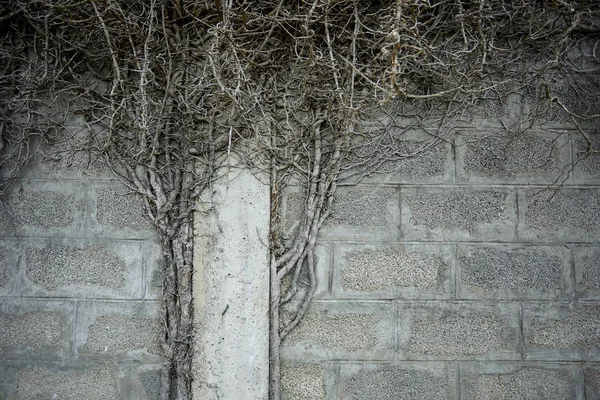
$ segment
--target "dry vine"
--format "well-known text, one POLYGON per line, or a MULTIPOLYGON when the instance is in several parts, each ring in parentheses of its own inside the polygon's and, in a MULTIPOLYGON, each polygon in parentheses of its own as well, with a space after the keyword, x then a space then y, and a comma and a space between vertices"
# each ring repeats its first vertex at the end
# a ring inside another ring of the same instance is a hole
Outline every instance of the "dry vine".
POLYGON ((165 353, 169 361, 169 379, 165 380, 163 398, 189 399, 191 393, 191 245, 190 222, 195 198, 209 185, 224 157, 237 145, 250 166, 270 171, 272 192, 271 273, 271 399, 279 399, 279 344, 304 316, 316 288, 314 253, 318 232, 328 217, 340 177, 360 179, 385 163, 419 154, 449 137, 456 125, 474 111, 496 118, 510 95, 520 96, 527 107, 516 122, 500 119, 510 131, 521 131, 551 118, 570 118, 588 145, 588 152, 595 151, 589 133, 599 119, 600 5, 596 0, 372 0, 203 0, 102 0, 11 0, 0 2, 2 119, 0 150, 6 141, 21 164, 27 160, 37 137, 48 140, 60 130, 69 138, 77 134, 61 128, 65 125, 42 110, 57 106, 84 114, 92 133, 82 147, 104 156, 124 182, 146 199, 146 210, 159 231, 166 260, 165 301, 165 353), (293 238, 281 238, 279 223, 281 194, 292 179, 304 185, 304 212, 293 238), (415 145, 406 140, 409 133, 422 129, 430 138, 415 145))

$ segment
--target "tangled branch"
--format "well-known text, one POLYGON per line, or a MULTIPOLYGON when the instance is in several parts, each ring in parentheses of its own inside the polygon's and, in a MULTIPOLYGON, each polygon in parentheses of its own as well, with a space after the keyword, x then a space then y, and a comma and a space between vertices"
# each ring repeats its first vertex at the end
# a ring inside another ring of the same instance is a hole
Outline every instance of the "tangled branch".
POLYGON ((539 123, 567 117, 574 122, 591 151, 595 151, 589 133, 597 124, 599 116, 600 7, 597 1, 499 0, 194 0, 32 0, 0 1, 0 129, 0 167, 16 163, 12 177, 30 158, 39 142, 77 140, 78 147, 105 159, 128 186, 145 198, 147 213, 159 231, 166 261, 164 292, 165 353, 170 363, 162 397, 190 398, 191 388, 191 219, 195 199, 211 183, 232 148, 244 155, 246 163, 258 170, 270 170, 272 194, 271 398, 279 398, 279 343, 300 322, 314 295, 316 280, 314 253, 318 233, 328 216, 340 178, 358 180, 378 170, 384 163, 414 156, 446 140, 458 124, 473 113, 496 119, 516 133, 539 123), (281 236, 279 200, 289 182, 299 182, 304 187, 303 215, 293 237, 281 236), (519 96, 524 106, 516 121, 501 114, 510 96, 519 96), (82 116, 87 129, 80 132, 68 128, 66 121, 73 114, 82 116), (415 144, 409 137, 414 130, 423 130, 429 138, 415 144))

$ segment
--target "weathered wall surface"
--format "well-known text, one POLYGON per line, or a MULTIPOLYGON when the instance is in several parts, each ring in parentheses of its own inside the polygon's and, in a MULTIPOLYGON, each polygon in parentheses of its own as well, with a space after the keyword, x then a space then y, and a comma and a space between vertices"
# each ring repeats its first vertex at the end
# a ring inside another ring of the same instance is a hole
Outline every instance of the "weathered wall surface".
POLYGON ((54 161, 41 159, 25 171, 0 205, 0 399, 158 399, 162 362, 160 344, 161 325, 159 316, 161 287, 161 277, 157 274, 161 256, 153 228, 142 212, 142 204, 136 197, 124 196, 126 190, 108 169, 92 163, 81 153, 72 158, 54 161))
MULTIPOLYGON (((583 144, 578 132, 561 129, 529 131, 518 137, 504 136, 500 130, 473 123, 457 132, 452 142, 415 158, 386 166, 387 173, 366 178, 359 185, 342 187, 334 203, 334 212, 321 233, 318 254, 319 286, 308 315, 282 344, 282 385, 286 399, 600 399, 600 156, 577 160, 583 144), (555 182, 561 183, 561 190, 547 189, 555 182)), ((301 197, 292 192, 287 195, 286 228, 292 230, 301 197)))
POLYGON ((193 398, 200 400, 222 400, 229 399, 268 400, 269 364, 269 233, 270 211, 268 184, 262 183, 246 169, 231 168, 213 183, 211 190, 206 192, 199 202, 199 211, 195 217, 194 270, 194 317, 198 327, 195 340, 193 375, 193 398))

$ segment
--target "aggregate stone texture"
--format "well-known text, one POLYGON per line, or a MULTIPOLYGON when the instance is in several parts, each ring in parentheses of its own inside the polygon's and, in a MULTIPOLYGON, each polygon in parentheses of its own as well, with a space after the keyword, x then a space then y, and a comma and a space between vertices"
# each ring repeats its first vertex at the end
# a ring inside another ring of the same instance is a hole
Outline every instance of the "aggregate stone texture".
POLYGON ((281 380, 282 400, 326 400, 324 369, 320 364, 284 364, 281 367, 281 380))
POLYGON ((450 279, 452 264, 454 256, 452 249, 447 246, 422 246, 393 244, 388 246, 382 245, 345 245, 337 247, 335 255, 337 261, 336 266, 339 273, 339 296, 362 296, 402 298, 413 298, 424 297, 429 298, 448 297, 451 283, 450 279))
MULTIPOLYGON (((91 132, 79 116, 57 113, 57 117, 65 121, 64 132, 72 141, 61 141, 51 146, 37 141, 31 145, 42 152, 25 167, 0 201, 0 399, 26 399, 139 400, 158 399, 164 359, 159 344, 162 328, 159 312, 160 287, 152 291, 148 282, 160 264, 147 249, 160 247, 153 227, 143 214, 143 202, 130 194, 106 165, 79 148, 86 145, 91 135, 101 135, 94 126, 91 132)), ((6 137, 8 146, 0 157, 8 156, 8 163, 0 167, 0 177, 10 176, 16 165, 14 155, 23 150, 10 145, 10 137, 6 137)))
POLYGON ((512 135, 498 132, 481 137, 467 135, 458 143, 457 150, 459 157, 459 182, 486 182, 494 184, 499 182, 520 183, 528 183, 532 181, 552 183, 565 173, 568 178, 568 164, 570 160, 570 146, 568 140, 568 135, 560 136, 546 132, 535 134, 528 133, 512 135))
POLYGON ((159 364, 148 364, 144 365, 138 366, 132 368, 128 381, 126 396, 122 397, 130 400, 159 400, 163 375, 162 369, 163 365, 159 364))
POLYGON ((34 183, 19 189, 12 188, 6 199, 0 206, 0 235, 10 236, 19 233, 30 233, 35 235, 64 232, 75 225, 82 224, 84 204, 82 198, 74 193, 69 193, 72 188, 62 188, 57 185, 38 183, 34 183))
POLYGON ((373 239, 394 238, 398 236, 399 213, 398 206, 398 192, 397 188, 380 186, 368 187, 361 186, 359 187, 340 187, 336 192, 330 215, 325 222, 319 234, 323 239, 344 237, 349 238, 368 238, 373 239))
POLYGON ((499 190, 481 190, 422 188, 409 188, 401 190, 401 204, 402 212, 401 227, 404 239, 411 240, 438 239, 436 240, 469 239, 511 240, 514 235, 514 224, 513 193, 499 190))
POLYGON ((75 247, 60 246, 48 248, 31 248, 26 251, 27 267, 27 277, 33 283, 49 290, 54 290, 60 287, 77 285, 90 286, 102 286, 118 288, 123 287, 126 281, 126 266, 124 260, 112 251, 105 245, 97 244, 86 246, 81 248, 75 247))
POLYGON ((98 235, 117 238, 121 237, 126 239, 135 238, 148 238, 157 236, 153 226, 149 218, 144 212, 145 206, 143 200, 139 195, 128 192, 121 187, 112 186, 114 187, 95 187, 92 192, 95 203, 95 209, 92 213, 92 219, 93 223, 92 228, 98 235))
POLYGON ((341 226, 378 227, 387 225, 388 221, 387 214, 387 210, 390 198, 394 198, 396 190, 392 188, 354 188, 340 188, 334 200, 334 207, 331 215, 326 224, 330 226, 340 225, 341 226))
POLYGON ((474 304, 458 302, 457 303, 427 302, 419 303, 403 302, 399 304, 398 331, 398 342, 400 359, 421 360, 445 360, 498 358, 507 360, 520 358, 519 349, 519 311, 517 305, 497 303, 482 303, 474 304))
POLYGON ((66 302, 17 301, 4 301, 0 306, 0 354, 5 356, 22 357, 30 357, 34 355, 40 359, 46 359, 66 356, 70 353, 73 305, 66 302))
POLYGON ((583 299, 600 300, 600 247, 586 247, 582 246, 574 249, 575 270, 576 288, 577 297, 583 299))
POLYGON ((394 310, 391 304, 384 302, 355 302, 348 304, 329 304, 325 301, 314 301, 299 325, 283 341, 282 354, 286 359, 293 360, 310 357, 316 360, 323 359, 379 359, 383 360, 393 358, 393 336, 394 310))
POLYGON ((76 351, 82 357, 88 357, 97 356, 105 358, 110 357, 118 359, 154 360, 161 355, 160 337, 163 332, 158 313, 159 307, 158 303, 138 302, 132 302, 128 304, 121 302, 83 302, 79 304, 78 315, 78 324, 76 340, 76 351))
POLYGON ((575 182, 580 183, 600 183, 600 131, 588 136, 591 143, 591 153, 590 153, 587 141, 582 138, 578 137, 574 140, 574 162, 575 166, 573 170, 573 174, 575 182))
POLYGON ((529 190, 519 194, 520 210, 524 210, 520 219, 519 236, 524 239, 544 239, 561 238, 576 241, 589 242, 600 241, 600 189, 595 188, 577 189, 565 189, 559 191, 549 190, 529 190))
POLYGON ((527 359, 536 359, 590 361, 600 361, 600 304, 582 304, 575 306, 568 304, 541 304, 525 305, 523 312, 524 350, 527 359))
POLYGON ((89 327, 87 343, 83 346, 83 350, 98 354, 106 353, 135 352, 140 351, 155 354, 160 354, 160 337, 161 331, 158 319, 129 316, 115 315, 98 317, 93 324, 89 327))
POLYGON ((9 265, 9 252, 6 250, 0 249, 0 289, 4 289, 8 285, 9 279, 9 271, 8 273, 9 265))
POLYGON ((360 366, 352 364, 343 364, 341 372, 341 379, 338 399, 372 399, 391 400, 395 399, 430 400, 442 400, 457 399, 457 387, 454 371, 450 371, 443 368, 429 368, 404 364, 364 364, 360 366))
POLYGON ((596 366, 595 368, 586 368, 584 371, 585 393, 586 400, 600 400, 600 366, 596 366))
POLYGON ((362 179, 362 182, 368 183, 375 182, 379 183, 383 182, 388 183, 438 183, 451 182, 453 175, 453 167, 451 157, 451 148, 449 144, 445 143, 439 143, 432 146, 430 141, 426 141, 406 140, 401 142, 394 149, 397 155, 391 160, 381 162, 375 173, 362 179))
POLYGON ((118 371, 110 367, 101 367, 81 370, 62 370, 37 368, 21 371, 18 382, 18 388, 15 399, 24 400, 36 399, 87 400, 114 400, 120 398, 118 371))
POLYGON ((471 374, 464 374, 462 382, 463 390, 461 398, 467 400, 508 400, 517 399, 540 400, 553 400, 576 399, 575 382, 570 368, 540 368, 530 367, 509 371, 487 371, 477 374, 477 370, 471 374))
POLYGON ((570 252, 564 247, 530 246, 482 246, 460 247, 458 261, 459 267, 459 294, 460 298, 479 299, 487 298, 508 299, 547 299, 558 298, 569 299, 572 295, 570 252))

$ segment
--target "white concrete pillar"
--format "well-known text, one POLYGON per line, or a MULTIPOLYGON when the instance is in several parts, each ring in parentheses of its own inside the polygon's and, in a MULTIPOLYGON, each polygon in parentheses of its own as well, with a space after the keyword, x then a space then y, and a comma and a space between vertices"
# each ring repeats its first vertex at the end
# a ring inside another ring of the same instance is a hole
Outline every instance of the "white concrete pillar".
POLYGON ((268 400, 269 362, 269 253, 268 246, 270 195, 269 186, 260 182, 248 170, 233 168, 214 183, 212 193, 208 193, 200 203, 201 212, 195 214, 194 275, 194 300, 196 332, 196 342, 194 360, 193 397, 198 400, 268 400))

